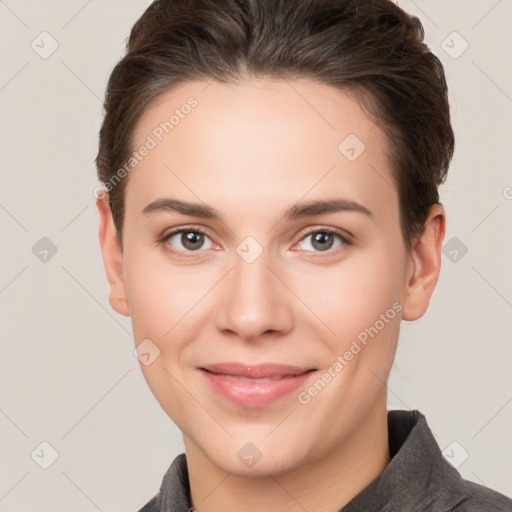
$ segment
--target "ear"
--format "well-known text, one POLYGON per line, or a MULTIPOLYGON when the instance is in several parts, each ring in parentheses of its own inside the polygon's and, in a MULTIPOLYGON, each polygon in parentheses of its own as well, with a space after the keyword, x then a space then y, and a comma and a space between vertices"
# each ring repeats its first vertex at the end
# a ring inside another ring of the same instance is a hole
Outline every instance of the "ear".
POLYGON ((109 197, 106 193, 103 197, 97 199, 96 203, 99 215, 99 238, 103 259, 108 281, 110 285, 109 303, 116 312, 125 316, 130 316, 124 284, 122 268, 122 251, 113 220, 111 209, 109 205, 109 197))
POLYGON ((443 206, 436 204, 431 207, 422 235, 414 242, 410 255, 407 286, 404 293, 402 319, 407 320, 417 320, 425 314, 439 277, 441 262, 441 251, 445 233, 446 216, 443 206))

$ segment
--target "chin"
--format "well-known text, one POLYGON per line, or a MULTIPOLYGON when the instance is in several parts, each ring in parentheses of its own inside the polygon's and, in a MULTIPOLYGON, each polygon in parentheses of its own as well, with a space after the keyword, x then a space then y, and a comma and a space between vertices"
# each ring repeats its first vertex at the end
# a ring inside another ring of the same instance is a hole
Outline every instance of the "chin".
POLYGON ((242 442, 232 440, 227 447, 225 444, 219 449, 220 443, 211 450, 205 447, 200 448, 213 465, 228 473, 241 477, 267 477, 271 475, 276 476, 290 472, 300 466, 307 456, 304 450, 297 452, 297 445, 304 447, 290 439, 289 446, 281 444, 277 445, 266 440, 252 442, 247 440, 242 442))

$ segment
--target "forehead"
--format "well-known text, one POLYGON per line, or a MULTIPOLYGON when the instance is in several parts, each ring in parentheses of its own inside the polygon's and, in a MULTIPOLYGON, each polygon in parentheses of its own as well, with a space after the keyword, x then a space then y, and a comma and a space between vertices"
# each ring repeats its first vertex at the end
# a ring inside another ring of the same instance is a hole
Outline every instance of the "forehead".
POLYGON ((236 84, 197 82, 189 82, 169 90, 145 111, 134 130, 133 145, 134 152, 145 145, 151 148, 130 174, 127 187, 127 209, 131 189, 139 206, 165 194, 184 194, 190 199, 226 201, 247 208, 250 204, 260 205, 264 202, 294 203, 306 195, 342 194, 352 200, 389 208, 398 204, 387 155, 389 145, 385 134, 365 113, 357 101, 346 93, 325 84, 304 80, 255 79, 236 84))

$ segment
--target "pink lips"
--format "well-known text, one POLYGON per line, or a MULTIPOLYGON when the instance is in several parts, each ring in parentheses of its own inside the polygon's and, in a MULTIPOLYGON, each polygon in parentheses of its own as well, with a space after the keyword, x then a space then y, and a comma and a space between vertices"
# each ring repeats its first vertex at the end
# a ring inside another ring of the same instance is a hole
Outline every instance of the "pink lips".
POLYGON ((200 370, 212 386, 215 391, 239 405, 247 407, 264 407, 301 386, 315 369, 269 363, 251 366, 244 365, 239 363, 220 363, 201 367, 200 370))

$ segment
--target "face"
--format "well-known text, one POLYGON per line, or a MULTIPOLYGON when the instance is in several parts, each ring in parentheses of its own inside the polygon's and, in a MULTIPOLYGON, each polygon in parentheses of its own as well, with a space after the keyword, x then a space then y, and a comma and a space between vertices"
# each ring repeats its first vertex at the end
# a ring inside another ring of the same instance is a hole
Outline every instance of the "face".
MULTIPOLYGON (((398 196, 391 174, 386 136, 368 117, 353 98, 327 85, 299 80, 292 82, 266 79, 234 84, 191 82, 170 91, 145 111, 134 132, 134 150, 148 143, 148 135, 155 143, 128 176, 122 256, 114 242, 112 223, 104 206, 99 206, 103 224, 102 247, 111 286, 111 303, 118 312, 131 316, 136 344, 149 348, 142 371, 157 400, 182 431, 187 451, 200 453, 218 468, 237 474, 277 474, 303 467, 328 454, 341 453, 369 418, 386 407, 385 385, 394 356, 401 318, 412 319, 422 315, 437 276, 418 252, 406 250, 400 229, 398 196), (167 134, 162 125, 177 108, 181 113, 167 134), (182 108, 192 96, 198 102, 193 108, 182 108), (247 461, 261 457, 255 465, 247 461)), ((430 245, 439 247, 439 237, 430 245)))

